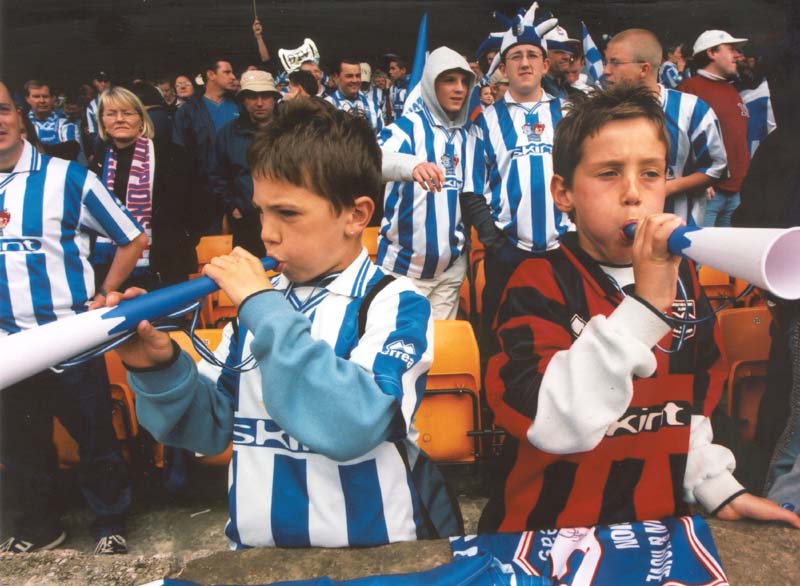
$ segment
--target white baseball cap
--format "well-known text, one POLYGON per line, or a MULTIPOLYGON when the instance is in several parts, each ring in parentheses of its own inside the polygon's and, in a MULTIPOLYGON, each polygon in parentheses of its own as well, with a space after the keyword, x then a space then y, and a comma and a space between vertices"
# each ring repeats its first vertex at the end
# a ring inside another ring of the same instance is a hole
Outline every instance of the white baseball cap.
POLYGON ((735 38, 725 31, 719 30, 707 30, 698 36, 693 47, 693 57, 708 49, 724 44, 728 44, 741 46, 749 40, 745 38, 735 38))

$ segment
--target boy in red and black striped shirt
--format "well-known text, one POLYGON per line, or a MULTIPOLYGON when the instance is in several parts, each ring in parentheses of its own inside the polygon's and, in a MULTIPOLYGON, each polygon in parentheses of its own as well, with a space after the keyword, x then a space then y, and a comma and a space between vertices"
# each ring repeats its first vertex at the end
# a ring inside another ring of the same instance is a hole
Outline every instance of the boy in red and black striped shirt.
POLYGON ((514 532, 529 529, 572 527, 661 518, 686 513, 687 503, 698 503, 722 519, 754 518, 785 521, 800 529, 800 517, 746 491, 733 477, 734 457, 726 448, 713 444, 709 416, 719 398, 724 374, 714 337, 714 322, 709 305, 699 289, 694 265, 668 253, 667 238, 682 220, 663 212, 668 142, 661 105, 647 90, 622 87, 598 94, 571 110, 558 127, 554 145, 553 199, 559 210, 569 213, 578 230, 562 237, 562 246, 521 264, 508 283, 494 324, 502 351, 489 360, 486 378, 487 396, 498 424, 508 431, 503 457, 504 473, 480 520, 479 532, 514 532), (669 318, 710 319, 680 327, 669 318), (635 239, 626 238, 624 227, 636 223, 635 239))

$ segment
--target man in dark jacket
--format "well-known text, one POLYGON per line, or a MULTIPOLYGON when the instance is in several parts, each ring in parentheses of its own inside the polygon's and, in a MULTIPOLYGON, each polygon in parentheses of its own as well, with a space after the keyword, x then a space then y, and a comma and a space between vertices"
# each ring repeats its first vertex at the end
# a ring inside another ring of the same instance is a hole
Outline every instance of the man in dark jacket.
POLYGON ((270 73, 256 70, 243 73, 241 87, 237 95, 240 105, 241 115, 221 129, 216 138, 214 163, 209 177, 210 189, 215 200, 222 203, 231 225, 234 246, 241 246, 256 256, 264 257, 265 249, 260 237, 260 222, 257 210, 252 206, 253 183, 246 157, 246 153, 257 128, 267 123, 280 96, 270 73))
POLYGON ((227 95, 235 89, 236 78, 228 60, 210 61, 204 72, 205 86, 205 94, 192 96, 179 110, 174 122, 173 142, 185 147, 193 161, 194 169, 192 190, 194 202, 192 209, 194 215, 193 222, 199 235, 216 234, 221 231, 221 222, 223 211, 221 203, 212 196, 208 184, 209 175, 214 159, 214 143, 217 133, 225 124, 238 117, 239 111, 236 102, 227 95))

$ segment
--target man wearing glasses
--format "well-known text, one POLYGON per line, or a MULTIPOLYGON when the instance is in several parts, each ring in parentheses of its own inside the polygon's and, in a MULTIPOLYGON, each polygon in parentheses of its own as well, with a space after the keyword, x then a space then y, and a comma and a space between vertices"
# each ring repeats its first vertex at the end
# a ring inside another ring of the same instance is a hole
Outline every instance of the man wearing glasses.
POLYGON ((665 114, 670 141, 668 156, 665 211, 681 216, 685 221, 703 225, 706 208, 705 189, 725 176, 726 154, 719 128, 717 116, 708 104, 696 96, 664 87, 658 81, 662 47, 657 38, 652 32, 644 29, 629 29, 619 33, 609 41, 606 51, 606 64, 604 70, 605 83, 607 87, 623 84, 646 87, 658 96, 665 114))
POLYGON ((503 97, 485 110, 476 121, 483 134, 487 167, 487 182, 484 201, 474 197, 462 202, 462 211, 476 228, 486 248, 485 270, 486 282, 483 301, 484 332, 491 334, 491 324, 505 285, 518 264, 535 253, 558 247, 558 239, 570 226, 570 220, 555 208, 549 189, 552 172, 552 149, 555 127, 562 117, 563 101, 548 94, 542 87, 542 78, 548 69, 547 44, 533 26, 526 26, 518 35, 516 25, 505 34, 500 52, 499 72, 509 81, 509 88, 503 97))

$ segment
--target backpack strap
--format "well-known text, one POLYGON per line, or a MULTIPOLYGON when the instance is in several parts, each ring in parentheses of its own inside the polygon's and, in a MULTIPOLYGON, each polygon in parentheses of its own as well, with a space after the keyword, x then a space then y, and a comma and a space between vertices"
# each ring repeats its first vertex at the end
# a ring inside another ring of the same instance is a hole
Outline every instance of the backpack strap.
POLYGON ((369 290, 364 297, 358 311, 358 338, 360 339, 366 331, 367 317, 370 305, 379 292, 396 279, 393 275, 386 274, 376 283, 369 290))

